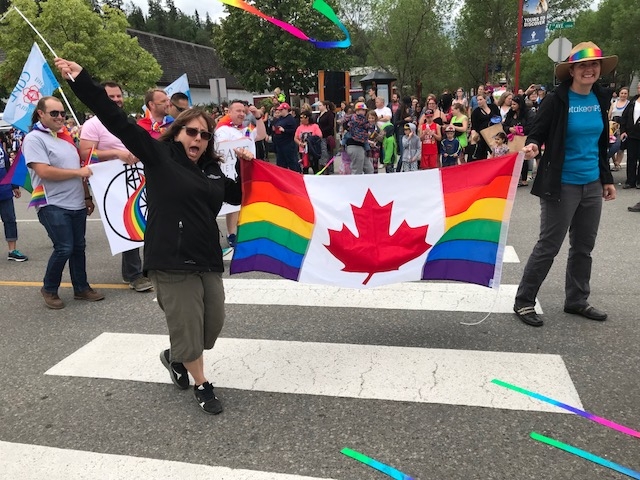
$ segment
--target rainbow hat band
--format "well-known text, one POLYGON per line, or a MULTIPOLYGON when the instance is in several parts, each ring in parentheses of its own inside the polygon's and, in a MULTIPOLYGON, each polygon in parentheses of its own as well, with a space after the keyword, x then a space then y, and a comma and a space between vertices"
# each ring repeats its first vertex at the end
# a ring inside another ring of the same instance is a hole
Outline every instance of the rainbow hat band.
POLYGON ((601 64, 601 75, 606 75, 612 72, 618 64, 618 57, 614 55, 610 56, 603 56, 602 50, 598 46, 592 42, 581 42, 572 49, 566 61, 558 64, 555 70, 556 76, 559 81, 564 81, 571 78, 570 71, 570 65, 575 63, 595 60, 599 60, 601 64))
POLYGON ((598 48, 586 48, 579 51, 569 56, 567 62, 575 62, 588 60, 593 59, 598 59, 602 58, 602 51, 598 48))

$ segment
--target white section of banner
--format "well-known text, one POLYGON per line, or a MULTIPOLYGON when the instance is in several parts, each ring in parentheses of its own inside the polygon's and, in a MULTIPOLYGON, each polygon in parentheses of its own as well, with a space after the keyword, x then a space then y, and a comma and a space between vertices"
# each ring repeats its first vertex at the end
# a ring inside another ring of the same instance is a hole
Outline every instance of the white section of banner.
MULTIPOLYGON (((113 160, 89 165, 93 172, 90 182, 95 204, 98 208, 111 251, 113 255, 143 246, 143 240, 136 241, 132 240, 131 229, 133 224, 137 227, 134 231, 138 232, 140 228, 144 234, 144 227, 141 221, 125 224, 125 216, 127 212, 131 220, 131 211, 126 212, 128 199, 135 195, 141 184, 144 173, 143 164, 139 162, 132 166, 128 166, 120 160, 113 160)), ((142 191, 141 196, 141 210, 146 226, 146 191, 142 191)))
MULTIPOLYGON (((235 170, 237 161, 236 153, 233 151, 237 148, 246 148, 255 153, 255 145, 250 138, 245 138, 238 140, 217 142, 217 152, 224 160, 221 166, 222 171, 228 178, 235 179, 237 175, 235 170)), ((240 205, 231 205, 227 203, 223 203, 222 207, 218 215, 221 216, 230 213, 240 211, 240 205)))
POLYGON ((299 280, 301 283, 330 284, 363 289, 369 273, 342 271, 346 266, 326 249, 330 242, 329 230, 340 232, 345 226, 358 238, 364 234, 370 243, 372 235, 377 237, 376 246, 383 242, 388 245, 388 237, 394 237, 395 247, 386 249, 369 247, 373 266, 381 256, 401 255, 406 247, 414 248, 416 240, 407 238, 397 231, 405 220, 411 229, 428 225, 425 241, 431 246, 424 253, 408 262, 402 261, 399 269, 373 274, 365 286, 372 287, 393 283, 420 280, 424 264, 429 250, 444 233, 445 217, 440 171, 435 169, 416 172, 396 173, 390 179, 388 175, 366 175, 342 177, 335 177, 332 182, 327 182, 326 178, 318 176, 305 176, 306 187, 313 202, 316 221, 310 245, 303 263, 299 280), (374 215, 366 219, 366 223, 357 224, 354 214, 363 204, 367 191, 371 191, 379 207, 391 205, 390 218, 383 208, 374 207, 374 215), (389 231, 382 231, 377 226, 389 223, 389 231), (399 188, 389 188, 392 181, 399 188), (336 202, 335 198, 340 198, 341 202, 336 202))

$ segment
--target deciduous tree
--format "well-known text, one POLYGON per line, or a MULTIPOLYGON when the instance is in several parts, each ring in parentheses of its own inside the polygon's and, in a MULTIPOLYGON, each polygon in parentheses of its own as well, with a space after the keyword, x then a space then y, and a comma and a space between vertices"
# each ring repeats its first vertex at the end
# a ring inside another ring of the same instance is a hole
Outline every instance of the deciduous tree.
MULTIPOLYGON (((43 35, 58 55, 76 61, 84 67, 96 78, 103 81, 108 80, 119 82, 127 92, 141 94, 158 81, 162 72, 159 65, 153 56, 139 46, 137 40, 129 36, 126 31, 128 24, 124 14, 120 10, 107 7, 103 8, 102 14, 94 12, 85 0, 49 0, 38 5, 30 0, 15 0, 15 4, 43 35)), ((11 13, 0 28, 0 47, 6 54, 6 59, 0 66, 0 86, 11 90, 15 85, 34 41, 38 42, 49 63, 53 64, 52 56, 32 30, 17 13, 11 13)), ((81 104, 68 88, 64 90, 75 108, 82 110, 81 104)), ((64 89, 65 83, 60 80, 64 89)))
MULTIPOLYGON (((285 92, 306 93, 317 88, 316 74, 318 70, 344 70, 347 66, 347 55, 343 49, 318 49, 309 42, 297 39, 274 25, 244 11, 234 8, 226 7, 230 15, 220 21, 220 29, 214 29, 214 44, 225 65, 241 82, 249 90, 262 91, 279 87, 285 92)), ((300 0, 281 2, 277 0, 267 0, 260 3, 260 8, 264 13, 294 25, 311 37, 321 40, 343 39, 343 33, 328 20, 312 8, 312 2, 300 0)))

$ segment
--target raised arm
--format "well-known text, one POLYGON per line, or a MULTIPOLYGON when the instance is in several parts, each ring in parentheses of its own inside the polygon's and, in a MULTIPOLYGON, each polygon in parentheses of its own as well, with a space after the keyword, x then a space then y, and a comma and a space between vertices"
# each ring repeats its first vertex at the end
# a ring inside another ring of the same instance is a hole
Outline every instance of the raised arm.
POLYGON ((119 107, 108 97, 103 87, 93 81, 89 74, 79 64, 57 57, 54 63, 64 78, 73 78, 74 82, 68 81, 69 85, 77 96, 87 107, 93 111, 107 129, 114 135, 119 138, 129 151, 144 163, 152 162, 158 157, 157 152, 160 143, 153 139, 146 130, 140 127, 119 107))

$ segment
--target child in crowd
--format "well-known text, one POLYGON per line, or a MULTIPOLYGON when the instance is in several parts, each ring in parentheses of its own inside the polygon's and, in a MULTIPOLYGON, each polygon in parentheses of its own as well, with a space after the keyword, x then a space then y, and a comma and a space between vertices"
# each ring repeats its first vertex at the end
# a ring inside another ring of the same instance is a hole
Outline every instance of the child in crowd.
POLYGON ((507 144, 508 140, 506 134, 503 132, 498 132, 494 137, 493 157, 497 157, 505 155, 509 153, 509 148, 507 144))
POLYGON ((382 143, 382 149, 384 157, 383 162, 386 173, 394 173, 394 168, 395 160, 397 156, 397 144, 395 134, 395 129, 392 123, 388 122, 383 128, 384 137, 382 143))
POLYGON ((469 142, 466 153, 468 158, 469 162, 478 160, 477 156, 479 148, 480 137, 479 133, 474 130, 472 130, 469 138, 469 142))
POLYGON ((445 128, 445 132, 446 138, 442 140, 441 144, 442 146, 442 167, 457 165, 462 151, 459 140, 455 137, 456 131, 453 125, 447 125, 445 128))
POLYGON ((427 169, 438 168, 438 144, 442 139, 440 125, 434 122, 434 111, 430 109, 426 109, 424 115, 424 122, 420 126, 421 154, 420 165, 420 169, 427 169))
POLYGON ((412 123, 407 123, 404 127, 404 135, 402 139, 403 146, 402 159, 402 172, 417 171, 418 169, 418 162, 421 156, 421 143, 420 139, 416 134, 416 126, 412 123))

